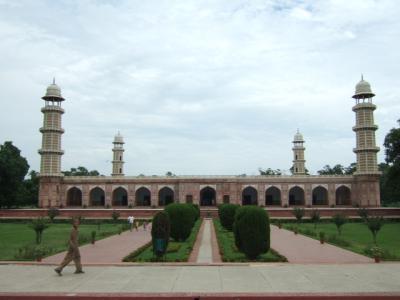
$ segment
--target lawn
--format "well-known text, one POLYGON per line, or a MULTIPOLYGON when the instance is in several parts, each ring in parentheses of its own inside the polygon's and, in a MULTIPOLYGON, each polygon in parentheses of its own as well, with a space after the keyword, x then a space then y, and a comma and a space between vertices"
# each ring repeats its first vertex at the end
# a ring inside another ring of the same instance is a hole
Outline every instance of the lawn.
MULTIPOLYGON (((169 262, 183 262, 187 261, 193 248, 193 246, 196 240, 198 232, 200 228, 201 223, 201 219, 198 219, 193 227, 192 231, 190 235, 187 240, 183 242, 179 242, 171 241, 169 242, 166 255, 162 259, 162 261, 169 262)), ((123 259, 124 262, 152 262, 157 260, 153 253, 153 248, 151 242, 143 247, 133 252, 123 259)))
MULTIPOLYGON (((28 223, 0 223, 0 260, 33 260, 33 258, 25 257, 17 257, 20 248, 29 247, 29 245, 35 246, 35 231, 29 227, 28 223)), ((42 244, 49 252, 46 256, 51 255, 66 250, 70 232, 72 227, 71 224, 66 223, 64 224, 56 223, 58 224, 51 224, 43 233, 42 244)), ((80 244, 85 244, 91 242, 91 232, 96 230, 96 240, 98 240, 118 233, 122 229, 121 224, 101 224, 99 231, 97 225, 90 225, 82 224, 79 228, 79 238, 80 244)))
MULTIPOLYGON (((371 254, 368 250, 373 246, 373 240, 372 235, 365 223, 353 223, 349 222, 342 226, 342 232, 339 237, 335 224, 331 223, 324 223, 318 224, 316 232, 314 229, 314 225, 310 223, 301 223, 298 232, 317 239, 320 231, 325 232, 327 242, 334 244, 360 254, 371 256, 371 254)), ((384 250, 383 260, 400 260, 400 222, 386 222, 379 232, 377 238, 377 245, 384 250)), ((297 225, 293 223, 289 224, 284 224, 283 227, 287 229, 294 229, 297 225)))
MULTIPOLYGON (((216 232, 218 242, 221 255, 224 262, 249 262, 244 253, 240 252, 235 245, 233 233, 223 228, 219 220, 214 218, 214 225, 216 232)), ((259 256, 256 261, 261 262, 286 262, 287 260, 286 258, 278 253, 271 248, 268 252, 259 256)))

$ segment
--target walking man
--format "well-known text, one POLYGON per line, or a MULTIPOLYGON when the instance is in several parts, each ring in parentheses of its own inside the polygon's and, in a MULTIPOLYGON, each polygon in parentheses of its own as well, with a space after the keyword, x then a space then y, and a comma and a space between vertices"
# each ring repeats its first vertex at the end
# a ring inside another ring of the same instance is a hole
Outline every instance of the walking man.
POLYGON ((73 221, 73 227, 71 231, 70 236, 68 243, 68 250, 66 255, 64 259, 61 263, 55 270, 55 271, 59 276, 63 275, 61 273, 64 267, 67 266, 73 259, 76 269, 75 274, 85 273, 82 269, 81 260, 79 249, 78 237, 79 231, 78 233, 78 228, 80 224, 80 220, 78 218, 74 218, 73 221))

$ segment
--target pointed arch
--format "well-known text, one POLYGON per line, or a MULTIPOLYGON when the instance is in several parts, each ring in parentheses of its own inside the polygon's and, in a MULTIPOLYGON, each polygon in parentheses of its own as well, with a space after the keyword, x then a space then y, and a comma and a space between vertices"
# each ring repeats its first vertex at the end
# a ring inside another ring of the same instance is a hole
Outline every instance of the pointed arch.
POLYGON ((145 187, 142 187, 138 189, 135 194, 135 200, 136 206, 151 206, 151 193, 149 189, 145 187))
POLYGON ((242 190, 242 205, 258 205, 258 193, 257 191, 254 187, 250 186, 249 186, 242 190))
POLYGON ((297 186, 293 186, 289 191, 289 205, 303 205, 305 204, 305 200, 304 191, 301 187, 297 186))
POLYGON ((163 188, 159 190, 159 201, 158 205, 161 206, 165 206, 169 204, 174 202, 174 192, 171 188, 167 187, 163 187, 163 188))
POLYGON ((314 188, 312 192, 312 205, 328 205, 328 192, 326 188, 322 186, 318 186, 314 188))
POLYGON ((69 206, 82 206, 82 192, 79 188, 75 187, 71 187, 73 188, 68 189, 67 194, 67 198, 66 205, 69 206))
POLYGON ((200 194, 200 205, 203 206, 215 206, 216 204, 216 193, 215 189, 209 186, 208 186, 201 189, 200 194))
POLYGON ((105 193, 103 189, 99 187, 94 187, 90 192, 90 196, 89 205, 92 206, 104 206, 105 204, 105 193))
POLYGON ((269 206, 272 205, 281 205, 281 190, 274 186, 270 186, 266 191, 265 200, 265 205, 269 206))
POLYGON ((351 190, 347 186, 341 185, 336 190, 335 196, 336 200, 336 202, 335 200, 336 205, 351 205, 351 190))
POLYGON ((115 188, 112 194, 112 205, 115 206, 127 206, 128 204, 128 196, 127 191, 126 189, 122 187, 115 188))

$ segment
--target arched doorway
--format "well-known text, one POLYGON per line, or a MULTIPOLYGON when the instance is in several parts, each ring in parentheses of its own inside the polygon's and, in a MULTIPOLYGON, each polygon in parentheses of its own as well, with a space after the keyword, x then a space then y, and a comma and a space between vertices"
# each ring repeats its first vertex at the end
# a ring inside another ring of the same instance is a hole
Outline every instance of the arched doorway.
POLYGON ((258 194, 256 189, 252 187, 248 186, 250 187, 246 187, 242 192, 242 205, 257 205, 258 203, 258 194))
POLYGON ((289 205, 304 205, 305 202, 304 197, 304 190, 301 188, 297 186, 295 186, 289 190, 289 205))
POLYGON ((273 187, 268 188, 266 191, 265 205, 281 205, 281 192, 278 188, 273 186, 273 187))
POLYGON ((76 187, 73 187, 69 189, 67 193, 67 198, 66 205, 69 206, 82 206, 82 194, 81 190, 76 187))
POLYGON ((150 190, 144 187, 141 187, 136 191, 135 196, 136 206, 150 206, 151 204, 151 195, 150 190))
POLYGON ((112 205, 115 206, 127 206, 128 202, 128 197, 127 192, 124 188, 120 187, 119 187, 113 191, 112 205))
POLYGON ((174 202, 174 193, 172 189, 168 187, 163 187, 159 192, 159 201, 158 205, 161 206, 165 206, 169 204, 174 202))
POLYGON ((336 189, 336 205, 351 205, 351 191, 347 186, 343 186, 343 185, 336 189))
POLYGON ((96 187, 90 191, 90 206, 104 206, 105 204, 105 194, 102 188, 96 187))
POLYGON ((314 188, 312 194, 312 204, 315 205, 328 205, 328 193, 327 189, 321 186, 317 186, 319 187, 314 188))
POLYGON ((209 187, 204 187, 200 192, 200 205, 203 206, 212 206, 216 205, 216 192, 213 188, 209 187))

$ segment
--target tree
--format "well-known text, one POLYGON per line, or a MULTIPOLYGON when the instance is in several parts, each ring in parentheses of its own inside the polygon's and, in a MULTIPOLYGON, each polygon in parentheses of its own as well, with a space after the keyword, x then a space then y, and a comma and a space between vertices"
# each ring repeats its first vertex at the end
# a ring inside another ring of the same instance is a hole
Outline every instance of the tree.
POLYGON ((96 170, 92 170, 90 171, 86 168, 82 166, 78 166, 77 168, 71 168, 70 171, 63 171, 62 173, 66 176, 101 176, 99 172, 96 170))
POLYGON ((352 163, 347 167, 342 166, 344 165, 338 164, 337 164, 332 167, 330 165, 326 165, 320 170, 316 172, 320 175, 352 175, 356 170, 356 163, 352 163))
POLYGON ((29 178, 25 178, 22 185, 19 190, 19 196, 18 194, 19 201, 18 201, 20 205, 36 206, 38 205, 39 183, 39 173, 33 170, 32 169, 29 173, 29 178))
POLYGON ((346 223, 347 219, 345 215, 341 214, 337 214, 333 216, 332 215, 332 220, 335 225, 336 225, 339 235, 341 235, 341 227, 346 223))
POLYGON ((259 168, 260 175, 282 175, 282 171, 279 169, 274 170, 270 168, 263 170, 265 169, 259 168))
POLYGON ((38 218, 31 221, 33 222, 30 225, 31 228, 35 231, 36 235, 36 243, 39 244, 41 244, 43 231, 49 227, 48 222, 45 218, 41 217, 38 218))
POLYGON ((29 169, 29 165, 26 159, 20 155, 20 151, 17 147, 13 146, 11 141, 7 141, 2 145, 0 145, 0 207, 7 207, 7 208, 18 205, 18 196, 20 195, 20 191, 23 184, 24 178, 27 173, 29 169))
POLYGON ((377 235, 381 228, 384 224, 384 220, 383 217, 371 217, 367 219, 367 225, 373 236, 373 241, 375 245, 377 244, 376 239, 377 235))
POLYGON ((167 172, 166 172, 165 176, 170 177, 175 177, 176 175, 170 171, 169 171, 167 172))
POLYGON ((153 219, 152 223, 151 236, 152 234, 153 253, 158 257, 163 256, 167 250, 170 236, 170 220, 169 215, 165 211, 161 211, 156 214, 153 219))
POLYGON ((303 218, 305 214, 305 210, 304 208, 294 207, 292 213, 294 215, 297 220, 298 225, 298 227, 300 223, 302 218, 303 218))
POLYGON ((314 224, 314 229, 316 229, 317 225, 317 224, 320 220, 320 214, 318 210, 317 209, 313 209, 311 213, 310 220, 311 218, 311 220, 314 224))
MULTIPOLYGON (((400 182, 400 128, 392 128, 386 136, 384 141, 385 153, 385 159, 386 163, 380 163, 379 168, 382 173, 381 180, 380 178, 381 196, 382 202, 391 203, 400 201, 400 185, 397 183, 400 182)), ((400 120, 398 120, 399 125, 400 124, 400 120)))

